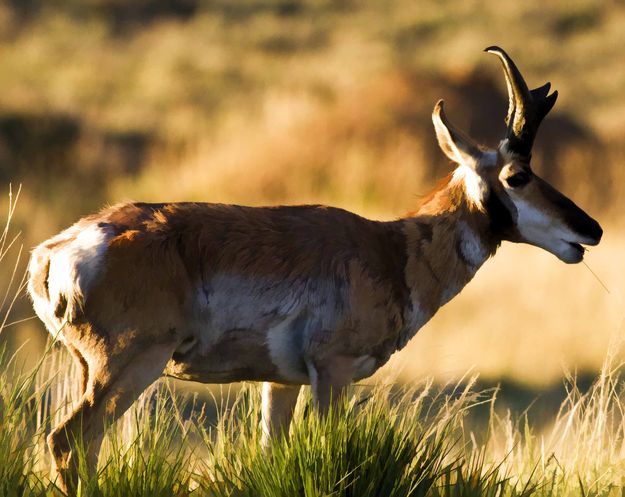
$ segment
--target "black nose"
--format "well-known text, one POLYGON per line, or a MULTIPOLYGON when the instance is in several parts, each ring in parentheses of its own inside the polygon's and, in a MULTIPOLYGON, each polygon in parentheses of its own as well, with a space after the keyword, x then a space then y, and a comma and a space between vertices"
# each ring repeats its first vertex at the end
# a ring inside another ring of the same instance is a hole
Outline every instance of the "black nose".
POLYGON ((579 234, 593 241, 594 242, 588 243, 595 245, 599 243, 601 239, 603 234, 603 230, 598 222, 594 219, 587 215, 582 218, 578 218, 576 227, 579 234))
POLYGON ((572 230, 580 236, 588 240, 581 243, 591 245, 597 245, 600 241, 603 235, 603 231, 599 223, 580 208, 576 206, 573 202, 569 201, 570 202, 566 217, 567 223, 572 230))
POLYGON ((603 230, 600 225, 597 221, 591 218, 592 223, 592 227, 590 231, 592 233, 590 236, 595 239, 597 244, 599 243, 601 239, 603 234, 603 230))

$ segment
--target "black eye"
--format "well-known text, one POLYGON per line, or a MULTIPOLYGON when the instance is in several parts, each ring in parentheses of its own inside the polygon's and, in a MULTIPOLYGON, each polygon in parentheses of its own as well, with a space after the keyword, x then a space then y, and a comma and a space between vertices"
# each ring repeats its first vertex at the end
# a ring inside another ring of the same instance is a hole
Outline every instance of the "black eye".
POLYGON ((521 171, 509 177, 505 180, 510 187, 515 188, 522 186, 528 183, 530 179, 530 173, 523 171, 521 171))

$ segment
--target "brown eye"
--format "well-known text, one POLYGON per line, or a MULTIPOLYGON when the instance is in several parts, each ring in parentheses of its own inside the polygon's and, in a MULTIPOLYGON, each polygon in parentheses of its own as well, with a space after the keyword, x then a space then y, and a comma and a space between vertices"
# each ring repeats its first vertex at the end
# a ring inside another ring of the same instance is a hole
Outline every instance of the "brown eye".
POLYGON ((508 185, 513 188, 521 187, 529 182, 530 178, 530 173, 523 171, 521 171, 509 177, 505 180, 508 185))

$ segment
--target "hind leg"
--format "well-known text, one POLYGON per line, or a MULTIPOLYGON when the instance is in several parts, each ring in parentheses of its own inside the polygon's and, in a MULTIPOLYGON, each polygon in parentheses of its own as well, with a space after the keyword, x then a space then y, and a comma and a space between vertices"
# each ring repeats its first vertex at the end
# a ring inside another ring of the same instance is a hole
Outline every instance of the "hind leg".
POLYGON ((78 480, 78 461, 74 449, 77 443, 84 443, 89 472, 94 473, 105 427, 120 417, 149 385, 159 378, 175 347, 170 344, 154 344, 140 350, 135 346, 134 350, 116 355, 102 355, 89 362, 88 378, 85 392, 77 406, 67 419, 54 429, 48 437, 48 443, 53 459, 53 466, 58 474, 57 485, 71 495, 75 493, 78 480))
POLYGON ((84 396, 87 388, 88 376, 88 364, 86 360, 77 348, 70 344, 65 343, 65 345, 77 364, 79 368, 80 382, 80 395, 84 396))

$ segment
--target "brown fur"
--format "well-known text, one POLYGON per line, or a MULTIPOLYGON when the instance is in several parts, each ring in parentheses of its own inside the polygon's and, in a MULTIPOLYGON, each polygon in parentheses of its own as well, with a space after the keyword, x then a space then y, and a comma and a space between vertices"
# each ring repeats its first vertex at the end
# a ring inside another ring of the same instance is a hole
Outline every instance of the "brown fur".
POLYGON ((448 122, 441 100, 434 109, 433 118, 439 146, 460 167, 441 181, 416 212, 392 222, 372 221, 341 209, 319 206, 248 207, 205 203, 120 204, 83 219, 35 249, 31 259, 29 289, 36 311, 51 333, 65 343, 81 367, 83 394, 71 415, 50 434, 48 441, 61 487, 73 491, 77 483, 77 462, 71 448, 77 438, 87 442, 87 463, 93 472, 106 423, 116 420, 149 385, 163 374, 205 382, 263 380, 263 441, 290 421, 300 385, 310 383, 316 403, 323 413, 348 383, 373 374, 467 283, 503 240, 521 241, 542 247, 570 264, 583 260, 583 244, 598 244, 602 234, 600 225, 548 184, 531 173, 528 160, 510 153, 506 139, 497 150, 483 150, 448 122), (520 168, 528 170, 523 188, 506 183, 520 168))
MULTIPOLYGON (((31 273, 33 294, 50 300, 62 325, 62 338, 84 369, 84 398, 73 415, 51 435, 50 441, 60 473, 70 480, 71 455, 64 435, 79 414, 87 420, 85 429, 95 432, 95 454, 101 434, 95 426, 102 417, 116 418, 147 385, 162 373, 184 379, 214 382, 256 380, 298 384, 314 381, 339 386, 369 374, 385 363, 444 302, 463 287, 476 271, 463 259, 453 227, 461 219, 477 232, 484 233, 488 225, 487 216, 472 209, 463 199, 462 186, 447 179, 430 197, 417 215, 390 222, 371 221, 341 209, 319 206, 298 206, 255 208, 229 205, 192 203, 160 204, 131 203, 114 206, 78 222, 75 229, 40 246, 35 252, 31 273), (102 264, 86 295, 59 295, 56 303, 47 292, 46 282, 51 260, 60 247, 70 247, 88 227, 108 235, 102 264), (238 325, 236 316, 217 317, 224 329, 204 330, 215 316, 210 302, 221 292, 216 282, 225 277, 252 282, 241 290, 241 304, 256 317, 238 325), (256 311, 249 304, 262 299, 276 285, 294 295, 293 316, 277 302, 259 304, 256 311), (152 361, 153 373, 138 375, 137 366, 151 349, 161 354, 162 362, 152 361), (135 371, 137 385, 125 385, 129 367, 135 371), (285 364, 283 354, 297 356, 285 364), (266 333, 277 328, 276 339, 266 333), (278 352, 270 350, 278 342, 278 352)), ((316 394, 321 403, 328 401, 330 387, 316 394)), ((488 247, 491 254, 498 242, 488 247)))
POLYGON ((31 266, 30 290, 37 311, 52 332, 61 327, 60 337, 81 365, 84 395, 72 415, 48 437, 62 485, 74 488, 76 470, 68 437, 81 433, 89 442, 89 463, 94 467, 102 435, 102 420, 117 418, 151 382, 162 374, 204 382, 265 381, 294 387, 266 387, 264 412, 276 413, 273 421, 264 420, 265 441, 274 424, 290 419, 299 384, 311 383, 318 403, 326 407, 333 393, 350 382, 373 373, 470 280, 483 262, 494 253, 504 236, 492 228, 501 222, 492 216, 503 207, 492 200, 483 209, 468 198, 464 182, 450 175, 429 195, 417 213, 392 222, 371 221, 344 210, 322 206, 252 207, 195 203, 147 204, 135 203, 116 205, 86 219, 34 250, 31 266), (68 271, 86 275, 72 286, 49 283, 58 253, 70 254, 68 271), (57 296, 49 288, 62 288, 57 296), (80 244, 82 232, 90 235, 80 244))

